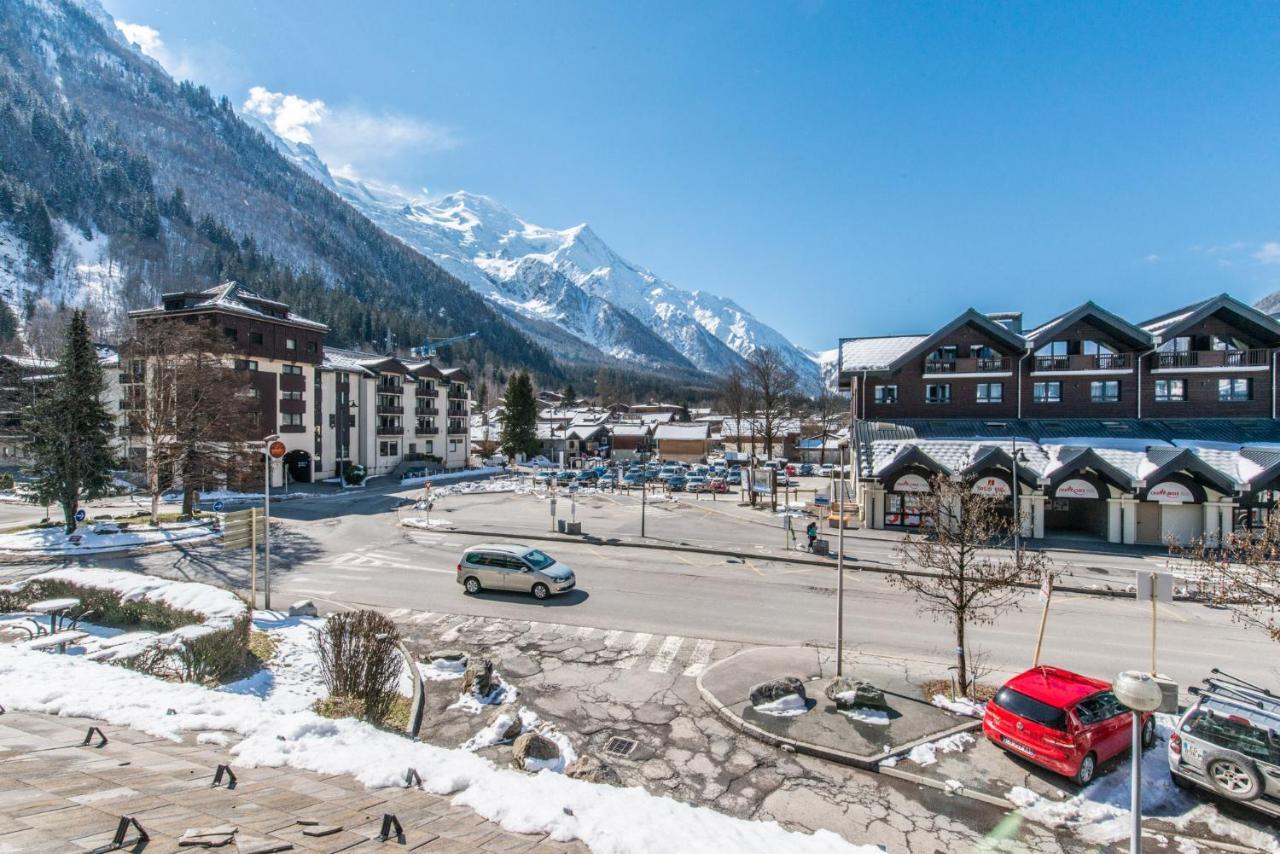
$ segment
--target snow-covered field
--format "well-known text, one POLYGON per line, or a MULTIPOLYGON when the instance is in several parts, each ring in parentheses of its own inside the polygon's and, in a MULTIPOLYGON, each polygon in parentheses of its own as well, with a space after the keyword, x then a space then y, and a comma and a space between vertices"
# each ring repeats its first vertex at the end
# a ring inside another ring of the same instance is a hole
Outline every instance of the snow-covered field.
POLYGON ((29 529, 7 534, 0 534, 0 553, 65 554, 88 554, 161 544, 188 543, 211 539, 220 536, 204 522, 166 523, 154 529, 143 521, 132 523, 128 529, 121 531, 113 523, 97 523, 83 524, 77 529, 78 542, 73 541, 61 527, 29 529), (105 533, 96 533, 95 529, 102 529, 105 533))
MULTIPOLYGON (((563 755, 533 774, 503 768, 473 752, 496 741, 503 730, 492 721, 461 749, 448 749, 416 742, 352 719, 327 720, 308 709, 323 694, 311 634, 319 619, 291 618, 277 612, 257 612, 254 626, 275 638, 277 648, 268 668, 244 680, 215 689, 164 681, 133 670, 89 661, 82 655, 60 655, 26 650, 15 644, 0 644, 0 676, 6 707, 27 711, 90 717, 164 738, 179 739, 184 732, 195 732, 201 744, 228 744, 232 733, 243 739, 231 749, 240 765, 299 768, 325 774, 350 774, 369 787, 403 786, 406 768, 416 769, 428 791, 454 795, 453 801, 515 832, 546 833, 557 842, 579 839, 595 850, 652 854, 686 851, 785 852, 878 852, 875 847, 854 845, 827 830, 809 834, 788 831, 774 822, 747 821, 635 789, 572 780, 559 773, 575 754, 569 738, 542 723, 526 708, 514 712, 522 724, 557 742, 563 755)), ((192 602, 216 611, 222 606, 206 591, 182 591, 182 587, 206 587, 169 582, 147 591, 124 591, 122 595, 164 596, 165 601, 192 602)), ((104 576, 102 582, 125 583, 104 576)))

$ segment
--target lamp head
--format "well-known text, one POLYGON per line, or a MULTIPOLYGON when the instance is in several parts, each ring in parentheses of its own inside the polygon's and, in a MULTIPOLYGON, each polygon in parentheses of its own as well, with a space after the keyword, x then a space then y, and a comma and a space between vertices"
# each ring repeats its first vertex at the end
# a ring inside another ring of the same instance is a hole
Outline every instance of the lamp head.
POLYGON ((1149 674, 1138 671, 1126 671, 1119 673, 1112 685, 1113 691, 1122 704, 1130 709, 1143 712, 1153 711, 1160 706, 1163 698, 1160 686, 1149 674))

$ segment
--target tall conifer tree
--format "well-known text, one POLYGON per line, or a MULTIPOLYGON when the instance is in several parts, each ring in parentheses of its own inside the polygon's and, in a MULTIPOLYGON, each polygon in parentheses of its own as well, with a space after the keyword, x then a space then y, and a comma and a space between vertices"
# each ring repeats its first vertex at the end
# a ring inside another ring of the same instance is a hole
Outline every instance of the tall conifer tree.
POLYGON ((515 458, 519 454, 530 456, 537 454, 539 446, 536 429, 537 412, 532 383, 528 373, 523 371, 513 377, 507 387, 504 397, 504 411, 502 417, 502 451, 510 458, 515 458))

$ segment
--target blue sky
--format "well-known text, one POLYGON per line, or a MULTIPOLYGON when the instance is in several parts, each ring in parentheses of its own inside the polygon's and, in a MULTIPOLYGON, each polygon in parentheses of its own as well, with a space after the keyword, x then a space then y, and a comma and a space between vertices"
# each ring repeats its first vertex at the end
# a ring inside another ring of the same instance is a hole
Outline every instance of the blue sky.
POLYGON ((803 346, 826 349, 842 336, 928 331, 970 305, 987 311, 1021 309, 1032 324, 1089 298, 1136 320, 1222 290, 1251 302, 1280 286, 1280 6, 1263 4, 1077 3, 542 3, 296 2, 105 0, 116 19, 150 28, 151 50, 172 70, 243 103, 254 86, 293 97, 300 124, 329 162, 367 177, 436 192, 464 189, 493 196, 533 223, 560 228, 586 221, 620 253, 678 285, 728 295, 803 346))

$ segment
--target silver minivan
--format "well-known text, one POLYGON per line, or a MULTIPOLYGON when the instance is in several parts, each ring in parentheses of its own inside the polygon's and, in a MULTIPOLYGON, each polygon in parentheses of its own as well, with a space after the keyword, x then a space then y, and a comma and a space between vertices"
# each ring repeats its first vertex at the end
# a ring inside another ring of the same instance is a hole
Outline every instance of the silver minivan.
POLYGON ((480 544, 466 549, 457 567, 456 580, 469 595, 485 590, 531 593, 536 599, 545 599, 551 595, 567 592, 575 587, 576 579, 572 570, 540 550, 517 544, 480 544))

